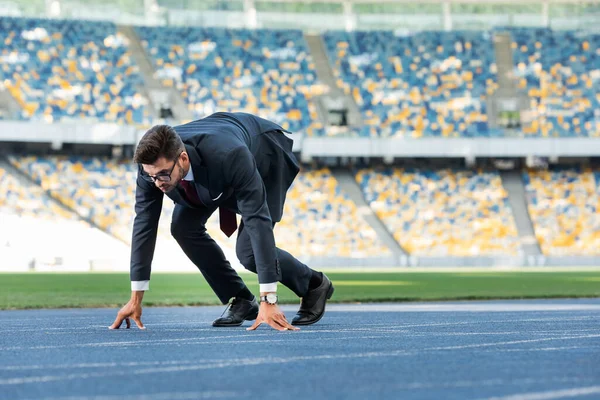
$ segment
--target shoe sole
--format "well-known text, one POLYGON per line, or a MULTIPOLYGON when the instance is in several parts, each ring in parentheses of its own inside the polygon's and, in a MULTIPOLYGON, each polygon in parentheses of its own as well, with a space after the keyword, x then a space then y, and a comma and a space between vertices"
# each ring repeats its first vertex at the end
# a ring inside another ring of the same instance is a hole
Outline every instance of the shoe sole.
MULTIPOLYGON (((325 313, 326 304, 323 311, 315 320, 308 322, 299 322, 301 323, 295 322, 290 323, 295 326, 304 326, 311 325, 320 321, 320 318, 321 320, 325 313)), ((333 284, 330 284, 330 288, 328 289, 327 296, 327 300, 331 299, 335 289, 334 288, 333 284)))
MULTIPOLYGON (((212 324, 213 327, 238 327, 242 325, 244 321, 241 322, 237 324, 212 324)), ((249 316, 244 319, 246 321, 251 321, 256 320, 257 316, 258 316, 258 312, 256 312, 256 313, 249 316)))

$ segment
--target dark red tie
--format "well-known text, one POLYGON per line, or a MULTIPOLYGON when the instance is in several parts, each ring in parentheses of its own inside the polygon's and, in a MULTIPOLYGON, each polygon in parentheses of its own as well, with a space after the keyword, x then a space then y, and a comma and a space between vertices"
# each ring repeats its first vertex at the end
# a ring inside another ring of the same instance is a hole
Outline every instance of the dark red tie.
MULTIPOLYGON (((236 231, 237 227, 237 223, 236 214, 230 210, 219 206, 219 211, 220 227, 223 232, 229 237, 236 231)), ((187 199, 193 204, 197 206, 203 206, 203 205, 197 193, 195 186, 189 181, 181 180, 180 183, 186 194, 187 199)))
POLYGON ((229 237, 236 231, 237 227, 237 223, 236 214, 230 210, 223 207, 219 207, 219 211, 220 225, 221 230, 229 237))
POLYGON ((182 180, 181 179, 180 183, 186 194, 187 199, 193 204, 197 206, 203 206, 202 202, 200 200, 196 190, 194 186, 190 181, 182 180))

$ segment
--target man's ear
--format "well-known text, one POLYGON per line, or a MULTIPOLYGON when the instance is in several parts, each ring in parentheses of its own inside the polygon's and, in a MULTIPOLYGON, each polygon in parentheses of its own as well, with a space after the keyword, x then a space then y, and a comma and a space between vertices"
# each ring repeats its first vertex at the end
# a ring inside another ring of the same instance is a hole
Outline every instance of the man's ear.
POLYGON ((189 162, 189 157, 188 153, 185 150, 181 153, 180 158, 185 162, 189 162))

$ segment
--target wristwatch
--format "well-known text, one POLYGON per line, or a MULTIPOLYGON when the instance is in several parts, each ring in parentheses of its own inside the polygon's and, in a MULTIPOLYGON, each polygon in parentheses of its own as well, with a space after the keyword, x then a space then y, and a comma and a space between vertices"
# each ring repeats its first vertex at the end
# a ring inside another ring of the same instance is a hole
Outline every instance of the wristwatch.
POLYGON ((261 302, 265 302, 272 305, 277 304, 278 300, 278 298, 277 294, 273 293, 269 293, 265 296, 261 296, 260 299, 261 302))

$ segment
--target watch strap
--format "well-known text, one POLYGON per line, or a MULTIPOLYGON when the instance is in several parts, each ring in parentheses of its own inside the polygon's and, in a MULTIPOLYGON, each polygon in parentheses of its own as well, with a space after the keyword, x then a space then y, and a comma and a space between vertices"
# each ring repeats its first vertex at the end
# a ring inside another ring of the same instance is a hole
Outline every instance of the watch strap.
POLYGON ((260 302, 265 302, 269 304, 277 304, 278 300, 278 296, 277 295, 273 295, 271 296, 275 296, 275 302, 269 302, 268 299, 269 296, 267 295, 260 296, 260 302))

